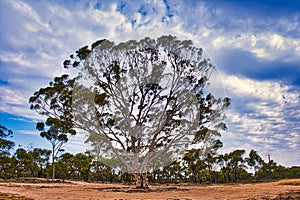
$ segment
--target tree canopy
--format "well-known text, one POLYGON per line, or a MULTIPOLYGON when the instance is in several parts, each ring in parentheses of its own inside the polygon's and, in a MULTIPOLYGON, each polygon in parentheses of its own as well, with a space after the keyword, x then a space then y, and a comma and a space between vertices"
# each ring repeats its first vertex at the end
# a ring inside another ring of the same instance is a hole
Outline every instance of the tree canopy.
POLYGON ((69 75, 63 75, 60 77, 55 77, 53 82, 50 82, 48 87, 42 88, 35 92, 34 95, 29 98, 30 109, 34 110, 40 114, 48 117, 44 122, 37 122, 36 129, 40 131, 40 136, 47 139, 51 143, 52 147, 52 180, 55 176, 55 167, 54 163, 57 156, 62 147, 68 140, 68 136, 77 134, 76 133, 73 120, 72 107, 72 95, 74 79, 69 79, 69 75))
POLYGON ((16 144, 12 141, 7 139, 8 138, 12 138, 13 136, 13 132, 11 130, 0 124, 0 147, 1 153, 0 151, 0 156, 9 154, 9 152, 13 147, 16 144))

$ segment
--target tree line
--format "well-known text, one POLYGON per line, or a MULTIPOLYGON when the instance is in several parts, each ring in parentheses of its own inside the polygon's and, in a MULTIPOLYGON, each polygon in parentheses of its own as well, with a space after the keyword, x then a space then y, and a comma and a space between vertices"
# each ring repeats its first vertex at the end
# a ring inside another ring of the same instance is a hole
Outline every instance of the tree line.
MULTIPOLYGON (((150 183, 226 183, 250 181, 261 181, 274 180, 288 178, 300 178, 300 167, 292 167, 288 168, 278 164, 273 160, 264 161, 261 157, 255 150, 251 150, 247 156, 245 150, 235 150, 229 153, 223 154, 213 153, 203 154, 200 149, 190 149, 183 156, 163 167, 150 169, 147 176, 150 183)), ((55 178, 63 180, 79 180, 93 182, 130 183, 134 183, 134 175, 122 170, 121 165, 113 158, 104 158, 97 154, 96 149, 82 153, 73 154, 68 152, 60 152, 54 163, 56 169, 55 178)), ((50 179, 52 176, 53 168, 51 160, 51 155, 52 151, 47 149, 30 147, 24 148, 20 147, 13 151, 14 143, 11 139, 13 132, 0 124, 0 145, 1 149, 0 158, 0 178, 4 180, 25 177, 37 177, 50 179)))

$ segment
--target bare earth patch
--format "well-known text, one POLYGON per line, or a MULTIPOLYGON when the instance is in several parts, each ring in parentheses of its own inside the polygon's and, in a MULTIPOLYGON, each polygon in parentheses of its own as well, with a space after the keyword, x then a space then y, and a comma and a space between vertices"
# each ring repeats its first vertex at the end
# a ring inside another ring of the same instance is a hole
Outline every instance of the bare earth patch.
POLYGON ((10 199, 15 200, 19 199, 50 200, 62 199, 65 200, 85 200, 108 199, 120 200, 131 199, 162 199, 173 200, 204 199, 216 199, 229 200, 233 199, 254 200, 267 200, 271 199, 278 200, 289 200, 300 199, 300 185, 294 183, 300 182, 300 180, 293 180, 293 181, 261 183, 245 184, 211 185, 207 186, 199 185, 170 185, 150 186, 150 188, 145 190, 135 189, 134 186, 129 186, 118 184, 99 184, 79 182, 65 183, 0 183, 0 199, 10 199), (5 198, 6 194, 10 198, 5 198))

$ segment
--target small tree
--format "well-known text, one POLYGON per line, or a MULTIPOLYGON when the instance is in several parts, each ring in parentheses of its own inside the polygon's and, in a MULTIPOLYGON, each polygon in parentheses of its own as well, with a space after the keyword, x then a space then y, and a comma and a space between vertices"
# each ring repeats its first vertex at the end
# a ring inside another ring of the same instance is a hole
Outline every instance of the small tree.
POLYGON ((12 138, 13 136, 13 132, 4 126, 2 125, 0 125, 0 177, 6 178, 10 176, 11 176, 12 160, 9 156, 10 156, 10 150, 14 147, 15 143, 7 138, 12 138))
POLYGON ((187 164, 189 174, 187 175, 193 179, 193 182, 197 182, 198 173, 202 170, 206 168, 206 166, 201 158, 200 151, 200 149, 194 149, 194 148, 190 150, 183 156, 183 159, 187 164))
POLYGON ((81 178, 85 181, 88 181, 89 179, 90 169, 92 165, 92 158, 90 154, 86 152, 85 154, 83 153, 77 153, 72 159, 75 171, 78 175, 78 179, 81 178))
POLYGON ((38 122, 36 127, 41 133, 40 132, 41 137, 45 138, 51 143, 52 147, 52 180, 54 180, 55 176, 55 161, 59 152, 60 152, 63 145, 64 144, 68 141, 68 135, 66 134, 70 133, 71 135, 75 134, 71 131, 67 133, 64 129, 63 131, 64 126, 63 122, 59 120, 52 118, 48 118, 46 122, 46 125, 51 127, 47 130, 45 130, 45 124, 42 122, 38 122))
POLYGON ((38 165, 33 161, 33 156, 31 152, 23 148, 18 148, 15 153, 15 156, 17 160, 17 170, 18 177, 23 176, 27 177, 29 176, 34 177, 38 169, 38 165))
POLYGON ((13 136, 13 132, 4 126, 0 124, 0 156, 7 156, 9 155, 9 151, 14 147, 15 143, 12 141, 5 138, 12 138, 13 136))
POLYGON ((56 165, 57 173, 58 177, 63 179, 63 182, 66 178, 67 179, 75 178, 75 171, 74 167, 73 162, 74 155, 70 153, 65 153, 61 155, 58 161, 57 163, 56 161, 56 165))
POLYGON ((8 157, 10 156, 10 150, 14 147, 15 143, 7 138, 13 138, 13 132, 4 126, 0 124, 0 177, 6 178, 12 176, 12 170, 10 170, 14 167, 12 165, 13 163, 12 158, 8 157))
POLYGON ((252 149, 249 154, 249 157, 247 158, 245 158, 245 160, 250 167, 253 168, 254 172, 254 175, 264 164, 264 160, 260 157, 256 151, 252 149))
POLYGON ((46 149, 36 148, 35 148, 29 153, 32 155, 34 163, 40 167, 40 170, 38 174, 40 178, 41 177, 43 176, 43 167, 46 167, 46 165, 49 161, 50 155, 51 155, 51 151, 46 149))
POLYGON ((29 98, 30 108, 36 111, 40 114, 48 117, 45 122, 38 122, 36 127, 40 132, 41 137, 45 138, 51 143, 52 147, 52 181, 55 177, 55 160, 59 151, 61 150, 63 144, 65 144, 68 140, 68 135, 74 135, 77 133, 73 128, 73 124, 72 117, 73 119, 71 103, 72 105, 72 97, 73 79, 69 79, 68 75, 63 75, 60 77, 55 77, 54 82, 50 82, 48 87, 42 88, 38 91, 35 92, 33 96, 29 98))
POLYGON ((229 167, 232 171, 232 180, 236 182, 239 180, 239 169, 244 169, 245 167, 244 162, 245 164, 244 158, 243 160, 243 155, 245 152, 245 150, 235 150, 229 154, 229 158, 230 160, 228 164, 229 167))

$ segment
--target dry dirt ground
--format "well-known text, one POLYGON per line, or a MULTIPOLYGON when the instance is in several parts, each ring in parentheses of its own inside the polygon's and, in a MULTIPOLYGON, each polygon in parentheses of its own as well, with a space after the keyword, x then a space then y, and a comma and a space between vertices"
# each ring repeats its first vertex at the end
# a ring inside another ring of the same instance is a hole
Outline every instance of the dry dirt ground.
POLYGON ((78 182, 66 183, 0 183, 0 199, 5 200, 11 199, 16 200, 32 200, 30 199, 39 200, 84 200, 107 199, 121 200, 130 199, 165 199, 170 200, 207 199, 229 199, 257 200, 282 199, 286 200, 295 199, 300 199, 300 179, 294 180, 263 183, 241 184, 210 185, 206 186, 200 185, 167 185, 151 186, 149 190, 140 190, 134 189, 134 186, 111 184, 99 184, 78 182))

